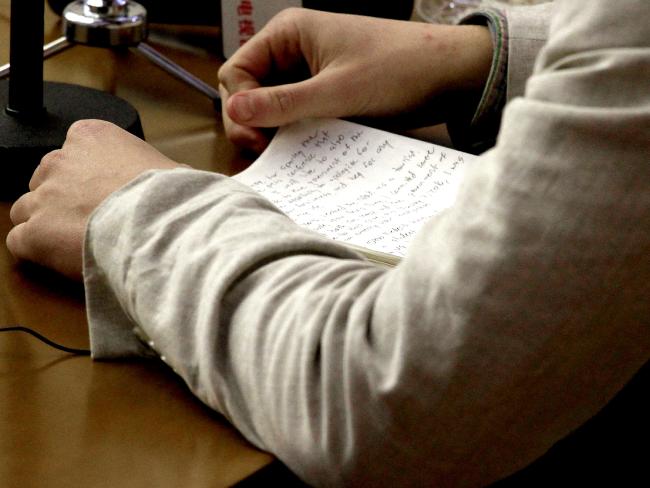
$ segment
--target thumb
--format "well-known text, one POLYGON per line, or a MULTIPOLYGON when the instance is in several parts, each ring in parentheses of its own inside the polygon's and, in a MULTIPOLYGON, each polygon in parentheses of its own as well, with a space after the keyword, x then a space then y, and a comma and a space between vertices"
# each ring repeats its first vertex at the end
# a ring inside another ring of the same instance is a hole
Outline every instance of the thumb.
POLYGON ((341 96, 341 92, 335 89, 335 83, 328 82, 324 77, 318 76, 296 83, 267 87, 263 87, 237 92, 229 97, 226 107, 228 116, 238 124, 255 127, 275 127, 287 124, 304 118, 315 117, 342 117, 354 113, 350 101, 341 96))

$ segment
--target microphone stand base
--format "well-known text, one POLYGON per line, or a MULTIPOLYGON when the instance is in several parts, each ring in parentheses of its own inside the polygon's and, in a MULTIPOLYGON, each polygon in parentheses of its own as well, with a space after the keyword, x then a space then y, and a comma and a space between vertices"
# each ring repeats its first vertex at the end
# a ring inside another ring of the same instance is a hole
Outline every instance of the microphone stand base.
MULTIPOLYGON (((45 154, 62 146, 68 129, 73 122, 84 119, 99 119, 109 121, 139 137, 144 138, 143 132, 139 116, 135 108, 123 99, 102 91, 77 85, 54 82, 44 82, 44 104, 46 109, 41 116, 25 118, 11 114, 0 108, 0 201, 13 201, 28 190, 28 184, 32 174, 45 154)), ((0 107, 7 107, 8 93, 8 82, 3 80, 0 84, 0 107)))

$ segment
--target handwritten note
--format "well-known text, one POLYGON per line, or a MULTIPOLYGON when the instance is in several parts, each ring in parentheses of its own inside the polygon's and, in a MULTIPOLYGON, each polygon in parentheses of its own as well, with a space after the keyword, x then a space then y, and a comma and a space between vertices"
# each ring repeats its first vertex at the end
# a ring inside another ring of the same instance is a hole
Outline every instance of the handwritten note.
POLYGON ((281 128, 267 149, 252 166, 234 177, 269 199, 297 223, 336 240, 399 257, 403 256, 411 238, 426 220, 452 205, 466 164, 474 157, 465 153, 338 119, 314 119, 301 122, 281 128))

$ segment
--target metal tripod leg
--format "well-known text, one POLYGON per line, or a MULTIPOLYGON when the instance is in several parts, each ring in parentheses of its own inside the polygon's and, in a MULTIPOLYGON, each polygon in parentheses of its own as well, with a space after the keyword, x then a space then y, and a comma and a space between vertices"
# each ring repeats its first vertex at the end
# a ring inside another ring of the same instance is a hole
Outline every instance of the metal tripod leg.
MULTIPOLYGON (((220 109, 220 96, 218 90, 208 84, 163 55, 152 47, 144 42, 140 42, 133 49, 142 55, 151 62, 165 71, 169 74, 179 79, 208 97, 213 103, 216 110, 220 109)), ((75 45, 67 40, 65 36, 60 38, 43 46, 43 60, 51 57, 75 45)), ((10 75, 10 64, 6 64, 0 67, 0 80, 10 75)))
MULTIPOLYGON (((47 59, 52 56, 61 52, 73 46, 74 44, 69 42, 65 37, 61 37, 43 46, 43 59, 47 59)), ((3 79, 9 76, 10 72, 10 64, 6 64, 0 67, 0 79, 3 79)))
POLYGON ((134 49, 154 64, 173 76, 177 78, 197 90, 211 99, 216 110, 220 108, 220 96, 219 91, 194 75, 163 55, 152 47, 144 42, 140 42, 134 49))

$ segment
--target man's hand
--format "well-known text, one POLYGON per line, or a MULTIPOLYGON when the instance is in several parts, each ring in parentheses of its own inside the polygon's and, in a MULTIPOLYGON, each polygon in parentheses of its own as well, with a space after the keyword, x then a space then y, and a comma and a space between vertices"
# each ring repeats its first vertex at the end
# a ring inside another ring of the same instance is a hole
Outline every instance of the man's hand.
POLYGON ((445 121, 450 107, 471 98, 475 106, 480 96, 492 61, 492 42, 488 29, 481 26, 445 26, 321 12, 304 9, 287 9, 271 20, 265 28, 238 50, 219 72, 220 88, 224 105, 223 118, 227 135, 234 142, 260 152, 268 142, 260 128, 280 126, 305 117, 391 117, 401 113, 428 112, 430 124, 445 121), (277 84, 288 78, 293 83, 277 84))
POLYGON ((107 122, 92 120, 86 120, 72 124, 63 147, 46 155, 35 171, 29 185, 30 191, 16 201, 11 210, 10 217, 15 226, 7 235, 7 247, 16 258, 41 264, 74 279, 82 279, 82 253, 85 230, 90 214, 107 196, 148 169, 170 169, 180 166, 163 155, 140 139, 107 122))

